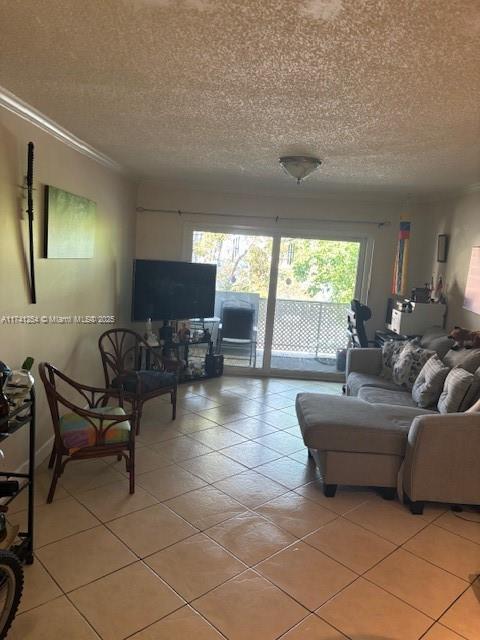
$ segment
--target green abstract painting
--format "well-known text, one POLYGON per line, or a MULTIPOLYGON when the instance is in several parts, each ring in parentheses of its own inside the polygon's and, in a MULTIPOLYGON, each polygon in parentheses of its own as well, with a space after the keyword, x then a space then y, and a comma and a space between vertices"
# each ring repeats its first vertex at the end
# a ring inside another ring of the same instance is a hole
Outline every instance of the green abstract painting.
POLYGON ((49 185, 45 185, 44 203, 45 208, 44 258, 94 258, 95 245, 96 203, 88 199, 65 191, 49 185))

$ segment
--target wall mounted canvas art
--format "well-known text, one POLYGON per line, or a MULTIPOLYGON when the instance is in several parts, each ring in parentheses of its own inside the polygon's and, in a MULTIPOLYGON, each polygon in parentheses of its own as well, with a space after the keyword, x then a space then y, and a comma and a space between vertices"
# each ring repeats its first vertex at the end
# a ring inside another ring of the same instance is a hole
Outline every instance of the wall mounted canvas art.
POLYGON ((49 185, 45 185, 44 203, 45 221, 44 258, 94 258, 96 213, 96 203, 88 199, 65 191, 49 185))
POLYGON ((464 308, 480 315, 480 246, 472 248, 470 264, 465 293, 464 308))

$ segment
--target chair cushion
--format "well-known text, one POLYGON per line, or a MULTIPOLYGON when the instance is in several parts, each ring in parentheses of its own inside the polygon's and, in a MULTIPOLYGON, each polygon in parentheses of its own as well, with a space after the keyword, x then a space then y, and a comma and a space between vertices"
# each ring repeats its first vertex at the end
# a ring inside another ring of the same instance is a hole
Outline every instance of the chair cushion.
POLYGON ((411 395, 408 391, 397 388, 396 390, 385 389, 373 387, 362 387, 359 392, 358 397, 367 402, 374 404, 389 404, 398 406, 417 407, 411 395))
POLYGON ((443 365, 442 361, 437 355, 433 355, 424 365, 412 388, 412 399, 420 407, 427 408, 431 406, 436 406, 444 385, 445 381, 450 369, 443 365))
POLYGON ((474 374, 467 371, 460 367, 455 367, 448 374, 445 381, 443 390, 438 401, 438 410, 442 413, 453 413, 458 412, 474 380, 474 374))
POLYGON ((398 390, 398 386, 391 381, 379 376, 357 372, 353 372, 348 375, 347 384, 348 391, 350 396, 357 396, 360 389, 366 386, 394 390, 398 390))
MULTIPOLYGON (((82 448, 95 446, 96 442, 96 431, 94 426, 85 418, 73 412, 65 413, 59 420, 61 437, 64 445, 68 450, 70 454, 82 448)), ((102 421, 99 419, 96 423, 97 428, 102 427, 105 434, 105 444, 116 444, 124 442, 127 443, 129 439, 130 423, 126 421, 115 423, 108 430, 107 428, 113 421, 102 421)), ((107 407, 109 406, 89 410, 99 414, 120 415, 125 415, 125 411, 120 407, 107 407)))
POLYGON ((141 370, 136 372, 129 372, 112 380, 112 387, 118 387, 122 384, 124 389, 127 393, 136 393, 137 389, 137 373, 140 378, 142 393, 148 393, 165 388, 176 386, 176 378, 175 374, 163 371, 147 370, 141 370))

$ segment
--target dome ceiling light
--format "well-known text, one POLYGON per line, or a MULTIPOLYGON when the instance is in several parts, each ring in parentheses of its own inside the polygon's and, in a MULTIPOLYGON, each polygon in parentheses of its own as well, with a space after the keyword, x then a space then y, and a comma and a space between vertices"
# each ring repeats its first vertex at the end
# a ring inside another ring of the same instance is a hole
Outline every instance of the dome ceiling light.
POLYGON ((299 184, 321 166, 321 162, 318 158, 305 156, 284 156, 279 158, 279 162, 286 173, 296 179, 298 185, 299 184))

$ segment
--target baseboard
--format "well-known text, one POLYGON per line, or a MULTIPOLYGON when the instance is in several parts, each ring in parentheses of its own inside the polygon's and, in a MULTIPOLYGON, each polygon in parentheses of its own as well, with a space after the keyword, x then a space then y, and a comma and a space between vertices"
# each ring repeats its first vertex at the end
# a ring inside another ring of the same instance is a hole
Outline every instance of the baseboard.
MULTIPOLYGON (((54 439, 54 436, 52 436, 36 451, 35 455, 36 469, 50 454, 54 439)), ((16 470, 16 473, 28 473, 29 462, 27 458, 16 470)))

